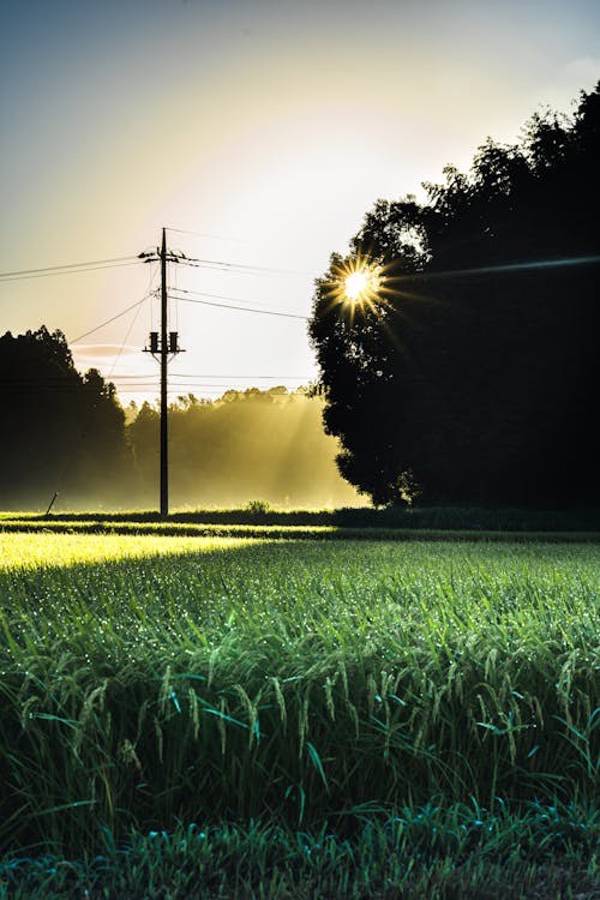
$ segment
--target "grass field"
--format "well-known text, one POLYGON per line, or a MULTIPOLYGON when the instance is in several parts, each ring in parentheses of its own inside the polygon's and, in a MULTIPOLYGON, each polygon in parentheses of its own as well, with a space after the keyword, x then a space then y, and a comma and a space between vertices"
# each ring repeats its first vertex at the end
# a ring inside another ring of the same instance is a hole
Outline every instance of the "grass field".
POLYGON ((598 896, 600 739, 600 547, 596 544, 345 541, 164 536, 0 533, 0 766, 0 840, 8 855, 0 869, 0 897, 46 883, 51 896, 96 884, 98 896, 134 896, 137 876, 142 896, 230 896, 231 883, 239 885, 239 896, 260 896, 261 885, 273 882, 271 896, 498 896, 530 877, 532 896, 598 896), (200 871, 211 890, 207 894, 189 892, 200 871), (183 873, 170 894, 159 893, 176 870, 183 873), (214 873, 228 872, 227 884, 214 873))

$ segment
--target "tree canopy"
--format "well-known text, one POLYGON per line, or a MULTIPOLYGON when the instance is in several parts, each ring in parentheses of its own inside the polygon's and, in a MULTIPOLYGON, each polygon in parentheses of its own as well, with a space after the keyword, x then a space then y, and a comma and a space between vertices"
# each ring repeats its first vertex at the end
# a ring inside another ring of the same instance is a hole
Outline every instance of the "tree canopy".
POLYGON ((0 406, 3 436, 0 445, 0 502, 4 505, 32 506, 39 507, 50 503, 55 491, 64 491, 71 495, 94 492, 101 486, 105 502, 115 502, 126 476, 130 477, 131 453, 126 439, 124 414, 117 400, 114 385, 106 382, 97 370, 91 369, 82 376, 76 369, 64 335, 59 329, 51 333, 42 325, 38 330, 14 336, 9 331, 0 337, 0 406))
POLYGON ((321 371, 325 429, 342 442, 337 464, 344 477, 378 504, 419 500, 431 503, 458 502, 550 507, 600 502, 594 416, 598 407, 599 226, 600 84, 590 93, 582 93, 571 117, 549 111, 532 116, 517 145, 500 145, 489 139, 478 149, 468 174, 447 165, 443 184, 424 183, 425 200, 377 201, 353 240, 347 257, 332 255, 328 272, 317 282, 309 331, 321 371), (364 271, 371 285, 352 300, 344 292, 345 276, 355 270, 364 271))

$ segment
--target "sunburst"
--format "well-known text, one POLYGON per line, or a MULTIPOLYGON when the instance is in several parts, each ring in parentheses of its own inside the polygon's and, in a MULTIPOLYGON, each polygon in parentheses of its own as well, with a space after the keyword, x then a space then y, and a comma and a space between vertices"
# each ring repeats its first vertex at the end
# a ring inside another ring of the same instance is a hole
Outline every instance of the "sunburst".
POLYGON ((355 311, 361 310, 378 312, 385 301, 383 294, 385 290, 385 278, 382 265, 366 256, 359 254, 345 260, 334 269, 332 278, 329 287, 333 303, 341 305, 349 311, 352 319, 355 311))

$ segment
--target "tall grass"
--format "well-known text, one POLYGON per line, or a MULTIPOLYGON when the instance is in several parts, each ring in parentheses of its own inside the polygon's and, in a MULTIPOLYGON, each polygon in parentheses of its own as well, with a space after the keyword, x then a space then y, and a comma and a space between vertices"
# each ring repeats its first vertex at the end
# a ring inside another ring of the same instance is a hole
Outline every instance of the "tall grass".
POLYGON ((118 838, 131 830, 171 830, 179 824, 263 817, 301 829, 328 824, 343 836, 366 816, 388 818, 400 809, 427 804, 476 804, 492 812, 504 803, 517 810, 538 801, 591 809, 597 796, 600 767, 600 549, 596 546, 355 543, 196 541, 183 545, 170 538, 121 538, 78 538, 81 553, 104 554, 103 562, 77 561, 73 536, 45 535, 55 543, 52 558, 40 559, 40 538, 27 535, 3 535, 4 571, 0 572, 0 762, 0 837, 5 845, 94 849, 106 828, 118 838))

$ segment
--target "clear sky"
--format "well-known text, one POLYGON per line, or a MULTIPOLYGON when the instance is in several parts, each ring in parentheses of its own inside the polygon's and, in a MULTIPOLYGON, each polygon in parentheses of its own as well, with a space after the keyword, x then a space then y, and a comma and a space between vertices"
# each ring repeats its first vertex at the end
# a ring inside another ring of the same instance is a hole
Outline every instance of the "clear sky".
MULTIPOLYGON (((162 226, 167 226, 169 247, 211 264, 170 267, 171 323, 187 352, 170 364, 172 392, 214 396, 231 387, 305 384, 317 374, 305 331, 314 277, 325 270, 331 251, 343 252, 374 200, 421 192, 421 181, 440 181, 446 162, 467 169, 476 148, 488 137, 513 142, 531 113, 547 106, 569 112, 581 89, 590 90, 600 78, 600 4, 593 0, 184 0, 32 0, 4 6, 0 31, 0 197, 0 273, 128 257, 157 246, 162 226), (242 308, 292 314, 265 315, 242 308)), ((158 305, 151 298, 89 336, 75 340, 142 299, 159 284, 156 265, 113 265, 109 267, 34 278, 0 279, 0 331, 20 332, 43 324, 64 330, 82 370, 94 364, 116 383, 124 400, 157 394, 158 365, 140 350, 158 324, 158 305)))

